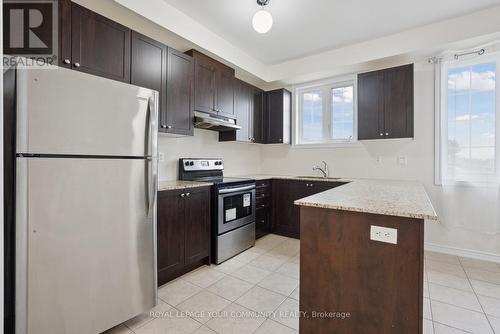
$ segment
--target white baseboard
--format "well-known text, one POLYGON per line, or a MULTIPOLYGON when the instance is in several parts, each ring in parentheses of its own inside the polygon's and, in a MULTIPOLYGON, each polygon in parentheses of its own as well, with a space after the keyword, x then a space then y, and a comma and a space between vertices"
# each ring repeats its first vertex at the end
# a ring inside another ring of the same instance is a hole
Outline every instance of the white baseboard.
POLYGON ((463 257, 471 258, 481 260, 493 262, 500 263, 500 255, 496 254, 467 249, 458 248, 446 246, 439 245, 431 243, 425 243, 424 248, 425 250, 463 257))

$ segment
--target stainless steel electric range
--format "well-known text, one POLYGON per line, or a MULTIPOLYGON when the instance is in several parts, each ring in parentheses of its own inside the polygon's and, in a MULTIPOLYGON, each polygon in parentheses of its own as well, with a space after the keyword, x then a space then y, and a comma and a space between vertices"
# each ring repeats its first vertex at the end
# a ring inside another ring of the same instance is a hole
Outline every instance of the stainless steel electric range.
POLYGON ((179 180, 212 182, 214 184, 211 199, 212 222, 211 226, 212 236, 211 248, 213 261, 218 264, 223 262, 249 248, 255 244, 255 180, 240 178, 228 178, 223 176, 224 165, 222 159, 187 158, 179 159, 179 180))

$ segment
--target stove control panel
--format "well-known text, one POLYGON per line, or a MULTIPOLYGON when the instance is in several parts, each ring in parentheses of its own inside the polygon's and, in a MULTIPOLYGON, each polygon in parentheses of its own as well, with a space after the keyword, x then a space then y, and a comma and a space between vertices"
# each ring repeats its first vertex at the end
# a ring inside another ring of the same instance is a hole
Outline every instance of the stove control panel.
POLYGON ((184 171, 198 171, 223 170, 224 168, 222 159, 181 159, 181 164, 183 167, 184 171))

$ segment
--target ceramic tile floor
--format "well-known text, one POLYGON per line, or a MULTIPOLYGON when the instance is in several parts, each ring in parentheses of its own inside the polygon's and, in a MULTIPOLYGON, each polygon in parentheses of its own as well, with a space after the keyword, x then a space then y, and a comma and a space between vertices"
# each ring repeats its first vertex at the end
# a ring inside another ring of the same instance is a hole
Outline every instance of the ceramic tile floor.
MULTIPOLYGON (((110 330, 106 334, 222 333, 254 333, 263 334, 298 333, 298 319, 287 315, 294 311, 298 311, 299 241, 275 235, 269 235, 257 241, 255 247, 218 266, 203 267, 167 284, 159 289, 158 295, 159 299, 153 316, 149 313, 134 318, 110 330)), ((426 251, 425 256, 424 296, 424 334, 458 334, 462 333, 493 334, 500 334, 500 265, 495 263, 475 260, 426 251)))

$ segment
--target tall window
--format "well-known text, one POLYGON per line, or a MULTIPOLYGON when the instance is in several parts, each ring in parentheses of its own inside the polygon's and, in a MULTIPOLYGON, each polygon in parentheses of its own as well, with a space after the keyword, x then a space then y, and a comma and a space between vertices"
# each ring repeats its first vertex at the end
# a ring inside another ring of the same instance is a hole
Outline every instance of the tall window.
POLYGON ((498 122, 500 109, 498 103, 499 91, 497 83, 497 78, 499 71, 499 64, 496 58, 485 58, 481 56, 472 61, 455 61, 444 65, 442 71, 442 102, 441 125, 442 129, 441 142, 441 154, 442 163, 441 170, 443 181, 448 182, 485 182, 498 181, 499 171, 499 132, 498 122))
POLYGON ((303 88, 297 90, 298 99, 297 110, 297 132, 296 144, 323 144, 349 142, 355 140, 355 81, 353 81, 303 88))

